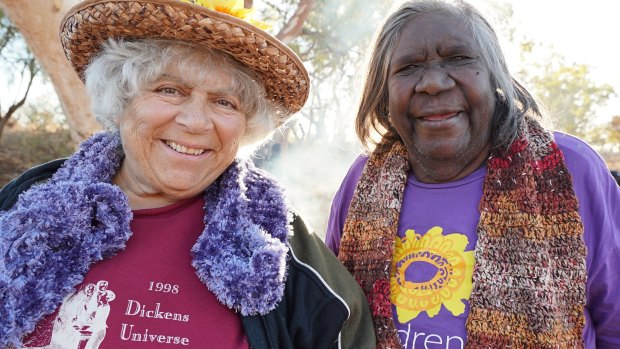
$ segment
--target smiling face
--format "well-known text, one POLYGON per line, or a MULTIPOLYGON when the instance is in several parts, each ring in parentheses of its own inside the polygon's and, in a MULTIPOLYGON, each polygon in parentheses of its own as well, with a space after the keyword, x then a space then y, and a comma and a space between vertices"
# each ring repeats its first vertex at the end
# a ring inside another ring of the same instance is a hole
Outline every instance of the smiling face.
POLYGON ((118 121, 125 157, 123 164, 114 181, 128 197, 132 209, 158 207, 200 194, 231 164, 237 154, 241 137, 245 134, 246 116, 240 105, 239 99, 234 92, 229 74, 218 70, 205 74, 181 74, 173 69, 168 69, 158 79, 145 85, 131 101, 118 121))
POLYGON ((414 175, 422 182, 437 183, 452 181, 465 177, 479 167, 487 158, 490 147, 490 125, 495 103, 494 90, 491 85, 489 72, 480 56, 480 50, 464 20, 446 13, 437 12, 420 15, 406 24, 397 41, 389 67, 388 79, 389 113, 391 122, 406 146, 414 175))

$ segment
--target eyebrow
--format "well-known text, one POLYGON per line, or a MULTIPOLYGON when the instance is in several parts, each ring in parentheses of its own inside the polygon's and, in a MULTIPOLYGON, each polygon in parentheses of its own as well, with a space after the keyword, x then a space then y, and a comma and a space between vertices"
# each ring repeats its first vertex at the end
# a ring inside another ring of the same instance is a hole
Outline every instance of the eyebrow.
POLYGON ((425 59, 428 55, 427 51, 429 51, 425 48, 422 48, 418 49, 414 52, 405 52, 401 54, 398 56, 394 55, 390 61, 391 64, 395 64, 397 65, 402 64, 405 62, 409 62, 413 60, 425 59))
POLYGON ((440 55, 442 52, 446 52, 449 54, 455 52, 463 52, 472 53, 473 50, 474 52, 475 47, 471 45, 473 45, 473 43, 469 44, 463 44, 461 40, 457 43, 453 43, 455 44, 448 43, 439 47, 440 55))
MULTIPOLYGON (((398 65, 417 60, 421 59, 425 59, 428 55, 428 48, 419 48, 412 52, 404 52, 398 56, 393 56, 390 62, 391 64, 398 65)), ((458 41, 454 40, 453 42, 447 42, 443 43, 438 47, 440 55, 449 55, 458 52, 472 53, 474 50, 471 44, 463 44, 462 41, 458 41)))
MULTIPOLYGON (((219 95, 231 95, 236 97, 240 97, 238 91, 234 88, 234 84, 230 83, 223 83, 222 84, 223 80, 219 80, 215 88, 211 88, 209 89, 211 93, 219 95)), ((195 85, 186 82, 180 77, 166 73, 164 73, 157 79, 152 83, 154 83, 163 79, 167 79, 172 80, 180 84, 191 87, 195 87, 195 85)))

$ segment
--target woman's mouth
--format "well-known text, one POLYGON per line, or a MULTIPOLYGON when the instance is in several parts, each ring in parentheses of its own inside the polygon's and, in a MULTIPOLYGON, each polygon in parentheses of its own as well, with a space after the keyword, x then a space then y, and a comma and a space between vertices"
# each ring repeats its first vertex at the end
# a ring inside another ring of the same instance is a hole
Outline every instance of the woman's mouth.
POLYGON ((422 116, 419 118, 425 121, 441 121, 449 119, 457 115, 459 113, 457 112, 447 112, 449 113, 444 113, 430 114, 422 116))
POLYGON ((168 147, 174 150, 179 153, 190 155, 199 155, 203 154, 206 150, 205 149, 197 148, 192 148, 181 145, 176 143, 172 141, 166 140, 165 142, 168 147))

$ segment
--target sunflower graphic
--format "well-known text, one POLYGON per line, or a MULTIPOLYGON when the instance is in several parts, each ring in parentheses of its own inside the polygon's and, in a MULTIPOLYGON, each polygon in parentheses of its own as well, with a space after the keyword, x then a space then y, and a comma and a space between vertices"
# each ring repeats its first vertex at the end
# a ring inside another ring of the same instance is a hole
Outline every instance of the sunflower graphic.
POLYGON ((468 299, 472 290, 472 279, 474 259, 474 251, 464 252, 469 239, 463 234, 455 233, 444 236, 442 227, 433 227, 423 235, 416 234, 414 230, 406 230, 406 236, 401 239, 397 237, 391 269, 391 301, 396 307, 399 322, 405 323, 417 317, 421 312, 425 311, 429 317, 433 317, 439 313, 442 305, 454 315, 461 315, 465 310, 464 300, 468 299), (408 268, 410 273, 420 267, 430 265, 435 273, 425 280, 408 280, 405 275, 408 268))

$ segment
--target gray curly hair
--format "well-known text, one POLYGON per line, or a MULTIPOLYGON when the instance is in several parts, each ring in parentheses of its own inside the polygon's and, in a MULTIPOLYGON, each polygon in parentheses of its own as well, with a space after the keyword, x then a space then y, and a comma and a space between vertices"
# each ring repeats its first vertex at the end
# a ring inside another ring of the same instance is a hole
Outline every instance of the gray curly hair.
POLYGON ((278 109, 265 98, 265 88, 254 72, 224 52, 177 41, 149 39, 129 41, 110 39, 103 45, 102 49, 90 63, 85 72, 85 84, 92 102, 91 107, 97 121, 106 129, 113 130, 117 128, 116 121, 132 99, 136 97, 142 87, 156 80, 172 65, 183 74, 204 78, 214 70, 224 70, 232 76, 233 90, 240 100, 240 108, 246 114, 247 120, 246 132, 241 141, 241 145, 250 146, 259 144, 269 137, 276 128, 275 116, 278 109))

